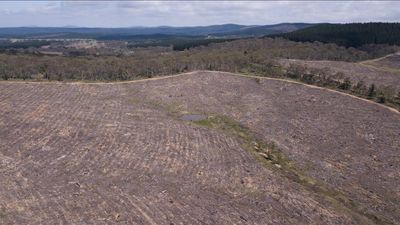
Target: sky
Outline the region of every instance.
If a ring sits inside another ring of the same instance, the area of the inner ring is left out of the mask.
[[[33,26],[52,26],[111,27],[154,26],[196,26],[231,23],[247,25],[263,25],[287,22],[300,22],[319,23],[323,22],[336,23],[365,22],[400,22],[400,1],[267,1],[172,1],[21,1],[15,2],[3,0],[0,4],[0,27]]]

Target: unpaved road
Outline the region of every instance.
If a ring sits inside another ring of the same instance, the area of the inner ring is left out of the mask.
[[[398,53],[388,55],[384,57],[378,58],[373,60],[369,60],[361,62],[361,64],[374,67],[380,69],[384,71],[389,71],[400,74],[400,52],[396,52]]]
[[[400,115],[382,106],[334,92],[278,80],[249,78],[217,72],[196,72],[183,75],[145,81],[113,84],[84,84],[0,82],[0,223],[5,224],[52,224],[56,223],[83,224],[327,224],[361,224],[359,218],[334,206],[299,183],[285,177],[278,170],[265,167],[250,153],[242,148],[241,141],[223,132],[180,120],[170,113],[197,113],[229,116],[247,127],[261,139],[273,142],[309,175],[346,195],[362,213],[362,222],[374,224],[373,215],[380,221],[399,223],[400,184],[398,179],[400,168]]]
[[[365,61],[360,63],[356,63],[337,61],[311,61],[303,60],[283,59],[279,60],[279,64],[288,67],[290,64],[307,66],[308,68],[312,68],[325,69],[331,73],[335,73],[339,72],[344,73],[346,77],[350,78],[354,86],[358,81],[364,81],[368,85],[374,84],[382,88],[389,87],[395,90],[400,91],[400,73],[399,69],[394,66],[400,63],[392,58],[397,57],[398,60],[398,55],[391,55],[386,58],[378,59],[378,61]],[[391,64],[388,63],[384,64],[391,59]]]

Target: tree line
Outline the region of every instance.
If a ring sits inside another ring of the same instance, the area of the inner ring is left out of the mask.
[[[280,39],[263,38],[259,39],[245,39],[219,43],[212,43],[206,46],[200,46],[182,51],[150,52],[138,52],[131,56],[86,56],[78,57],[52,56],[16,53],[17,54],[6,53],[0,54],[0,79],[35,79],[58,80],[98,80],[105,81],[126,80],[177,73],[194,70],[217,70],[233,72],[238,72],[252,70],[271,70],[269,61],[279,58],[314,60],[360,61],[391,53],[398,50],[398,46],[374,45],[364,50],[343,47],[333,44],[311,43],[301,43]]]
[[[397,50],[396,46],[376,45],[371,46],[366,50],[342,47],[334,44],[310,43],[301,43],[280,39],[262,38],[260,39],[246,39],[220,43],[212,43],[207,46],[200,46],[182,51],[170,52],[148,52],[138,53],[132,56],[71,57],[57,56],[48,56],[29,54],[0,54],[0,78],[6,80],[10,79],[35,80],[56,80],[121,81],[173,74],[196,70],[211,70],[244,73],[263,76],[293,79],[306,83],[335,89],[347,92],[400,108],[400,94],[385,88],[373,86],[366,87],[362,82],[354,84],[343,74],[331,74],[327,69],[315,69],[292,65],[287,68],[281,66],[274,60],[282,58],[313,60],[329,60],[356,61],[368,59],[380,54],[387,54]]]
[[[295,41],[308,42],[312,42],[316,41],[326,43],[333,43],[341,46],[352,47],[359,47],[370,44],[377,44],[400,45],[400,23],[352,23],[348,24],[321,24],[303,29],[288,33],[276,35],[277,36],[286,38]]]
[[[392,87],[388,86],[378,87],[372,83],[367,86],[365,82],[361,80],[354,84],[344,73],[338,72],[334,73],[330,73],[328,69],[324,68],[320,69],[316,68],[308,68],[308,66],[291,64],[288,68],[286,68],[285,72],[280,74],[283,77],[296,80],[305,83],[318,86],[337,90],[361,97],[367,99],[372,100],[378,103],[385,104],[400,110],[400,89],[396,89]]]

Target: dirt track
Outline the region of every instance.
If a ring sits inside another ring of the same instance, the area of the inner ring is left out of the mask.
[[[276,142],[280,149],[311,176],[341,191],[367,214],[374,215],[384,221],[399,223],[400,201],[399,165],[400,116],[381,106],[333,92],[277,80],[248,78],[215,72],[197,72],[181,76],[120,84],[0,83],[0,197],[0,220],[6,224],[31,224],[63,222],[73,224],[93,223],[152,224],[308,224],[312,222],[332,224],[358,224],[359,220],[329,204],[319,196],[305,189],[302,185],[283,176],[274,169],[264,167],[252,154],[242,148],[241,141],[222,132],[183,121],[171,115],[171,111],[178,114],[188,112],[229,116],[247,127],[261,139]]]
[[[321,69],[326,68],[334,73],[341,72],[351,79],[354,85],[355,84],[360,81],[364,81],[367,85],[374,84],[380,87],[391,87],[396,90],[400,90],[400,71],[394,67],[394,62],[390,65],[394,68],[390,68],[383,63],[395,56],[387,56],[387,58],[383,58],[382,61],[367,61],[360,63],[355,63],[336,61],[315,61],[295,60],[291,60],[283,59],[278,62],[282,65],[287,66],[291,64],[300,65],[305,65],[310,68],[317,68]]]
[[[389,71],[393,72],[398,73],[400,74],[400,52],[397,53],[388,55],[387,56],[372,60],[361,62],[362,64],[374,67],[378,69],[380,69],[384,71]]]

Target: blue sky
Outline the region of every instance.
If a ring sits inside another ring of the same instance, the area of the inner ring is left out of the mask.
[[[27,26],[69,26],[106,27],[153,26],[167,25],[172,26],[189,26],[232,23],[251,25],[273,24],[284,22],[327,22],[336,23],[359,22],[373,22],[377,21],[388,22],[400,22],[400,1],[342,1],[336,2],[318,1],[279,1],[269,2],[257,1],[253,2],[247,1],[236,1],[232,2],[224,1],[125,1],[118,2],[114,1],[38,1],[9,2],[0,2],[0,27]]]

